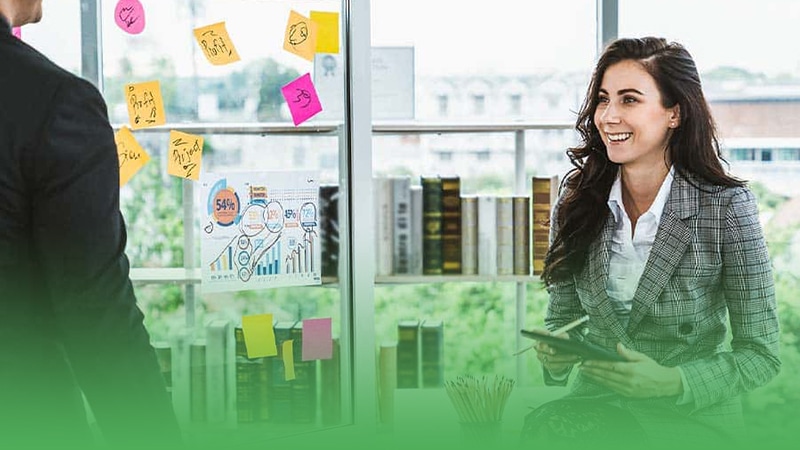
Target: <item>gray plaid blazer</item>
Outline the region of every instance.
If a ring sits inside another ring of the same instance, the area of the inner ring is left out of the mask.
[[[586,314],[591,317],[584,331],[587,340],[613,350],[617,343],[646,354],[665,366],[679,366],[694,397],[693,403],[677,406],[677,398],[651,399],[683,415],[719,417],[740,412],[739,394],[767,383],[779,370],[779,329],[771,264],[759,222],[755,198],[747,188],[728,188],[711,185],[690,175],[691,181],[676,172],[650,255],[637,288],[628,326],[624,327],[617,318],[606,293],[611,241],[614,224],[613,216],[609,209],[602,232],[590,246],[583,270],[568,281],[557,283],[549,288],[550,299],[545,325],[552,330]],[[584,397],[613,396],[610,390],[579,376],[572,385],[571,396]],[[728,317],[733,340],[727,346]]]

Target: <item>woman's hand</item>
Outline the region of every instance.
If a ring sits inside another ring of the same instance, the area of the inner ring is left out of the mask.
[[[628,349],[620,343],[616,346],[618,353],[625,358],[628,362],[614,362],[594,360],[590,361],[584,361],[580,368],[581,372],[590,379],[607,387],[626,397],[642,398],[681,395],[683,391],[683,387],[680,372],[676,367],[666,367],[659,364],[651,358],[641,353]]]
[[[558,376],[564,374],[576,363],[580,362],[580,358],[575,355],[561,352],[543,342],[538,341],[534,347],[537,353],[537,358],[551,375]],[[568,339],[568,335],[565,332],[556,337]],[[548,330],[540,329],[538,331],[550,334]]]

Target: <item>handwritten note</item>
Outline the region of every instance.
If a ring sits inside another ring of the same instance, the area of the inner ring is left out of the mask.
[[[197,181],[200,173],[202,159],[203,137],[173,130],[170,130],[170,141],[168,157],[168,174]]]
[[[289,107],[295,126],[300,124],[322,111],[322,107],[317,93],[312,81],[309,73],[306,74],[289,83],[281,88],[282,93]]]
[[[319,359],[331,359],[333,346],[331,330],[331,318],[321,318],[319,319],[309,319],[303,320],[302,343],[302,360],[305,361]]]
[[[241,60],[231,40],[226,29],[225,22],[220,22],[207,26],[198,28],[194,30],[195,37],[207,59],[214,65],[223,65],[235,62]]]
[[[313,61],[316,50],[317,32],[317,24],[310,19],[292,10],[290,13],[286,28],[283,48],[288,51],[297,55],[309,61]]]
[[[119,28],[128,33],[133,35],[141,33],[145,27],[145,14],[143,5],[137,0],[120,0],[115,7],[114,16],[115,22]]]
[[[115,140],[117,148],[119,162],[120,180],[120,187],[124,186],[150,159],[149,155],[146,151],[136,140],[129,128],[123,126],[115,135]]]
[[[259,315],[242,316],[242,327],[248,358],[254,358],[272,356],[278,355],[273,326],[273,314],[257,314]]]
[[[124,85],[124,92],[127,103],[131,128],[134,130],[154,126],[166,124],[166,119],[160,87],[160,83],[156,81]]]
[[[310,11],[310,20],[317,24],[318,28],[316,47],[316,53],[339,53],[339,14],[336,12]]]
[[[22,38],[21,28],[19,27],[13,27],[12,30],[12,35],[21,40]]]
[[[293,340],[287,340],[282,342],[282,357],[284,365],[284,375],[286,381],[294,380],[296,378],[295,373],[294,363],[293,344]]]

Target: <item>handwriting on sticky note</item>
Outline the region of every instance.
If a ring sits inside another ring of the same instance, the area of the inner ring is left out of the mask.
[[[331,359],[333,346],[331,330],[331,318],[321,318],[319,319],[309,319],[303,320],[302,345],[302,360],[305,361],[319,359]]]
[[[293,119],[294,124],[297,126],[322,111],[322,107],[317,93],[312,81],[309,73],[306,74],[289,83],[281,88],[282,93],[286,101]]]
[[[124,92],[127,103],[131,128],[135,130],[152,126],[162,125],[166,123],[166,119],[160,85],[158,81],[141,82],[124,86]]]
[[[309,61],[313,61],[314,55],[316,51],[317,31],[317,24],[310,19],[292,10],[290,13],[286,28],[283,48],[288,51],[297,55]]]
[[[310,11],[310,19],[318,26],[316,46],[315,52],[319,53],[339,53],[339,14],[336,12]]]
[[[119,28],[130,34],[139,34],[144,30],[145,24],[145,14],[143,5],[137,0],[119,0],[115,8],[114,15],[115,22]]]
[[[284,373],[286,382],[295,379],[294,361],[293,348],[293,340],[287,340],[282,342],[282,357],[284,365]]]
[[[150,159],[149,155],[146,151],[137,141],[129,129],[123,126],[115,135],[115,140],[117,148],[119,162],[120,180],[120,187],[124,186]]]
[[[197,181],[198,180],[202,161],[203,137],[173,130],[170,130],[170,141],[168,157],[168,174]]]
[[[226,29],[225,22],[220,22],[207,26],[198,28],[194,30],[195,37],[208,61],[215,65],[223,65],[241,60],[234,46]]]
[[[21,28],[19,27],[16,27],[12,28],[12,35],[21,40],[22,38]]]
[[[248,358],[253,358],[275,356],[278,354],[273,327],[273,314],[257,314],[259,315],[242,316],[242,329]]]

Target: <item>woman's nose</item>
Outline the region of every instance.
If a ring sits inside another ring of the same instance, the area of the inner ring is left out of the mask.
[[[617,109],[612,103],[607,104],[602,113],[600,118],[601,122],[610,123],[618,123],[620,119],[618,114]]]

